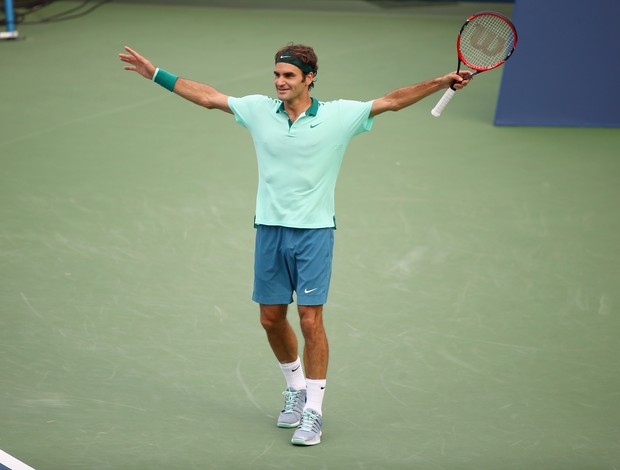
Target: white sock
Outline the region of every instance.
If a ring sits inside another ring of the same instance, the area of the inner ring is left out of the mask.
[[[311,379],[306,379],[307,396],[307,400],[305,405],[304,410],[309,408],[316,411],[322,415],[322,404],[324,396],[326,384],[326,380],[324,379],[319,380]]]
[[[306,381],[301,362],[299,357],[292,363],[279,363],[280,367],[285,377],[287,383],[287,387],[297,390],[302,390],[306,388]]]

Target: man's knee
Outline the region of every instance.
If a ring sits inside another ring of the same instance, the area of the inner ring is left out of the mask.
[[[298,310],[300,317],[300,327],[304,336],[312,335],[323,331],[322,306],[299,306]]]
[[[260,322],[264,329],[268,331],[271,330],[275,330],[286,325],[287,321],[286,315],[287,311],[287,305],[266,305],[260,304]]]

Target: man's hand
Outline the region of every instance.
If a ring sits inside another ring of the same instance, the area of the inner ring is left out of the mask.
[[[124,70],[134,71],[146,78],[150,80],[153,76],[155,72],[155,68],[150,62],[128,46],[123,47],[129,54],[120,53],[119,56],[120,60],[131,65],[124,66]]]
[[[469,81],[474,77],[471,77],[471,72],[467,71],[459,71],[458,75],[456,72],[448,74],[443,77],[443,81],[445,85],[445,89],[451,86],[456,90],[458,90],[468,85]]]

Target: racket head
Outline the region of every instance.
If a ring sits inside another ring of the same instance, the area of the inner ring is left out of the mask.
[[[517,31],[513,24],[504,16],[498,13],[490,11],[484,11],[476,14],[468,18],[462,27],[457,39],[457,51],[460,61],[476,72],[481,72],[498,67],[504,63],[513,53],[517,43]]]

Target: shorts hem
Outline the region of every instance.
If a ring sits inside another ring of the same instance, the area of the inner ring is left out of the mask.
[[[289,297],[290,298],[278,297],[264,297],[253,295],[252,298],[253,301],[259,304],[268,305],[287,305],[293,303],[293,299]]]
[[[304,297],[300,298],[298,297],[296,302],[298,306],[316,306],[323,305],[327,303],[327,299],[325,298],[320,298]]]

